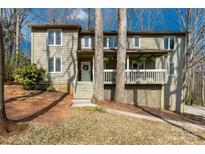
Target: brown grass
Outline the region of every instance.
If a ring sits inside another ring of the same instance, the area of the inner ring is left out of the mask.
[[[109,113],[103,112],[99,112],[99,110],[94,110],[86,109],[80,108],[82,109],[72,109],[70,118],[68,118],[62,122],[32,123],[30,124],[29,128],[23,131],[19,134],[4,138],[0,138],[0,144],[205,144],[204,140],[181,129],[168,124],[156,122],[146,121],[148,120],[137,119],[121,116],[117,116]],[[197,135],[205,138],[205,132],[199,131],[194,130]]]

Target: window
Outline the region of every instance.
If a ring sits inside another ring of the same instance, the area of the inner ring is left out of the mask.
[[[140,48],[140,38],[141,37],[137,36],[135,38],[135,48]]]
[[[61,57],[56,57],[58,56],[50,58],[49,59],[49,72],[53,73],[56,72],[61,72],[62,70],[62,62]]]
[[[169,73],[170,75],[174,75],[174,69],[175,71],[174,64],[175,63],[170,63]]]
[[[54,58],[49,58],[49,72],[54,72]]]
[[[104,37],[103,40],[103,46],[106,48],[116,48],[118,43],[118,41],[117,37],[113,36],[108,36],[110,37]]]
[[[48,44],[52,46],[57,46],[62,44],[62,31],[60,30],[48,30]]]
[[[169,50],[174,50],[176,46],[176,37],[172,36],[168,36],[164,37],[164,49]]]
[[[86,48],[91,48],[91,37],[88,36],[84,36],[83,39],[83,47]]]
[[[145,69],[145,63],[139,63],[135,61],[132,61],[132,69],[136,70],[137,69]]]

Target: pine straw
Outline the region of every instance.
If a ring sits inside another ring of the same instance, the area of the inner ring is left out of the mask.
[[[181,129],[176,127],[169,124],[165,124],[157,122],[153,122],[145,120],[132,118],[121,116],[114,115],[109,113],[95,111],[81,108],[82,109],[73,109],[71,118],[67,119],[63,122],[37,123],[31,123],[29,128],[18,134],[5,138],[0,138],[0,144],[205,144],[205,141]],[[204,137],[205,137],[205,132],[193,130],[196,133]]]

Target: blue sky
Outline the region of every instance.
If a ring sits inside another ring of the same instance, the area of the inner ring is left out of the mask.
[[[153,31],[179,31],[179,28],[176,23],[178,19],[175,9],[160,9],[159,14],[152,16],[157,19]],[[116,31],[117,29],[117,9],[105,8],[107,9],[102,9],[103,21],[104,30],[109,31]],[[48,23],[47,9],[43,8],[34,8],[33,7],[31,15],[27,18],[32,18],[36,13],[37,15],[36,20],[32,21],[33,22],[29,24],[44,24]],[[30,49],[30,30],[27,25],[22,29],[22,33],[24,37],[24,40],[21,45],[22,51],[27,54],[29,53]],[[78,19],[83,21],[79,21],[82,25],[86,25],[87,28],[87,18],[86,14],[88,13],[88,9],[78,9],[78,10],[74,12],[76,13],[80,12],[80,17],[82,13],[84,18],[82,18]],[[144,19],[143,24],[146,30],[147,21],[145,20],[146,18],[146,13],[142,17],[143,21]],[[132,25],[137,28],[137,20],[134,16]],[[94,21],[92,24],[92,28],[94,28]],[[136,28],[135,31],[139,31],[140,30]],[[94,11],[91,12],[94,13]]]

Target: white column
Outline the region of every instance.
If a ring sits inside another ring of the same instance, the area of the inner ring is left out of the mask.
[[[125,69],[129,70],[129,56],[127,54],[127,68]]]
[[[126,78],[126,82],[129,82],[129,55],[127,55],[127,64],[126,71],[127,69]]]

